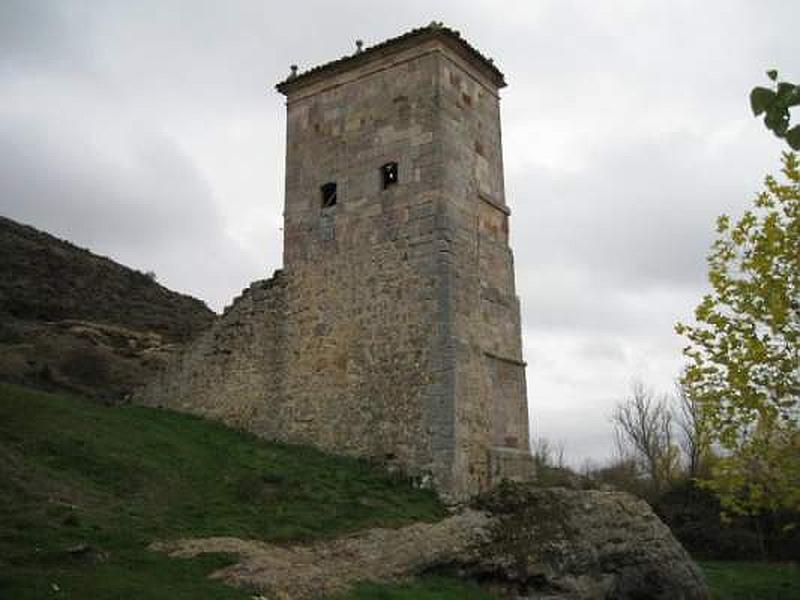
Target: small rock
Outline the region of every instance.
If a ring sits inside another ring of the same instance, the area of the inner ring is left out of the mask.
[[[87,554],[91,551],[91,547],[88,544],[82,543],[68,548],[67,547],[66,552],[72,555],[80,555]]]

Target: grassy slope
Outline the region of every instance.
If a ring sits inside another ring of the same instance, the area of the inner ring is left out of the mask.
[[[190,416],[136,407],[106,408],[70,398],[0,384],[0,598],[32,598],[53,597],[70,598],[246,598],[250,595],[209,581],[203,576],[226,561],[225,557],[207,557],[197,560],[170,559],[145,548],[154,539],[195,536],[228,535],[279,542],[315,539],[373,526],[397,526],[417,520],[438,520],[445,512],[431,493],[415,490],[360,461],[333,457],[308,448],[269,444],[242,433]]]
[[[431,576],[412,582],[391,585],[361,584],[353,591],[345,596],[339,597],[332,600],[496,600],[496,597],[482,590],[477,584],[459,581],[452,579]]]
[[[713,591],[715,600],[795,600],[800,598],[800,566],[795,564],[753,563],[726,561],[701,561],[700,564]]]
[[[242,433],[190,416],[135,407],[107,408],[71,398],[0,384],[0,598],[171,599],[245,599],[253,595],[208,580],[205,575],[231,560],[221,555],[189,560],[173,559],[145,549],[152,540],[176,537],[230,535],[280,542],[315,539],[373,526],[398,526],[414,520],[437,520],[445,513],[431,493],[414,490],[358,461],[333,457],[307,448],[269,444]],[[797,566],[709,562],[702,564],[718,600],[768,599],[783,600],[800,597],[800,578]],[[491,597],[474,586],[440,578],[426,578],[416,582],[387,586],[364,584],[345,597],[350,600],[487,600]]]

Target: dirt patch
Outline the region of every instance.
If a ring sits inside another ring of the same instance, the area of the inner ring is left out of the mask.
[[[710,594],[696,565],[647,504],[626,494],[546,488],[506,482],[477,500],[472,507],[435,524],[420,523],[394,530],[375,529],[359,534],[306,546],[283,547],[231,538],[215,538],[156,543],[152,547],[178,557],[213,552],[239,555],[239,562],[213,575],[237,585],[254,587],[271,599],[309,599],[345,591],[360,581],[389,582],[432,571],[447,571],[479,581],[513,597],[588,600],[599,598],[667,600],[707,600]]]
[[[362,533],[312,545],[281,547],[260,542],[229,537],[190,539],[153,543],[151,549],[167,553],[171,556],[188,558],[206,553],[224,553],[238,555],[238,563],[213,573],[212,577],[222,579],[234,585],[257,588],[274,599],[304,600],[345,591],[355,584],[362,581],[383,582],[402,579],[436,566],[452,563],[480,542],[490,519],[482,512],[466,511],[436,523],[419,523],[399,529],[373,529]]]

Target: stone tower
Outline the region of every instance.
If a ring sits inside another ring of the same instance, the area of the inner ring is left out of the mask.
[[[501,71],[452,30],[435,23],[366,49],[311,70],[293,74],[276,86],[287,99],[284,271],[268,282],[257,282],[225,312],[216,325],[140,395],[141,401],[209,414],[274,439],[304,443],[385,462],[430,483],[451,499],[465,498],[503,477],[522,476],[530,466],[525,377],[521,353],[520,311],[514,285],[513,259],[508,240],[510,210],[504,196],[498,92],[505,84]]]
[[[288,302],[304,315],[292,321],[286,392],[302,410],[309,439],[342,437],[341,443],[408,465],[425,465],[441,488],[472,491],[485,487],[496,470],[507,470],[506,462],[528,456],[528,421],[518,299],[515,294],[513,260],[508,241],[509,210],[504,195],[498,90],[505,85],[503,74],[454,31],[434,24],[282,81],[276,88],[287,97],[287,129],[284,264],[292,279]]]

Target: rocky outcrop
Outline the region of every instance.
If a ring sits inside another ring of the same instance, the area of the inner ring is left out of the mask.
[[[664,600],[696,599],[707,598],[708,593],[700,572],[684,549],[646,503],[626,493],[544,488],[511,484],[502,484],[476,502],[476,506],[493,516],[486,541],[473,556],[473,564],[466,560],[459,566],[463,573],[476,577],[494,579],[498,584],[513,587],[526,598],[604,598]]]
[[[124,400],[137,388],[158,372],[168,356],[184,343],[194,338],[214,321],[214,314],[199,300],[167,289],[157,283],[153,276],[128,268],[28,226],[0,217],[0,376],[0,380],[46,388],[64,390],[113,402]]]
[[[187,558],[205,553],[222,552],[238,555],[240,561],[212,575],[233,584],[258,588],[272,598],[309,599],[344,591],[359,581],[391,581],[431,571],[446,571],[478,581],[502,595],[519,598],[540,599],[702,600],[709,597],[702,575],[680,545],[646,503],[624,493],[568,490],[559,488],[539,489],[525,484],[503,484],[468,508],[438,523],[421,523],[395,530],[375,529],[348,537],[307,546],[284,547],[233,538],[213,538],[154,543],[152,549]]]
[[[75,320],[68,320],[45,323],[7,319],[0,323],[0,380],[49,389],[64,390],[112,403],[125,401],[135,389],[159,371],[181,345],[176,343],[170,343],[157,333],[137,331],[118,326]]]

